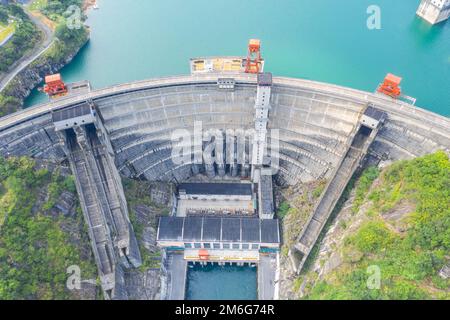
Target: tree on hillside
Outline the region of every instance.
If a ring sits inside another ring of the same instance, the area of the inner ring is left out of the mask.
[[[9,17],[8,13],[6,9],[0,6],[0,23],[6,24],[8,21],[8,17]]]
[[[77,44],[84,40],[86,36],[86,31],[84,28],[76,29],[70,29],[67,25],[66,23],[60,23],[57,27],[55,32],[55,36],[60,40],[67,44],[65,45]]]
[[[49,0],[43,11],[47,16],[54,14],[59,15],[63,15],[65,11],[66,12],[69,7],[73,5],[77,6],[81,8],[82,2],[81,0]]]
[[[25,13],[22,7],[16,4],[12,4],[8,6],[9,14],[19,19],[27,19],[28,17]]]

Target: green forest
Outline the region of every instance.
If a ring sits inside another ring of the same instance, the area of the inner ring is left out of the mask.
[[[42,60],[49,59],[54,63],[62,63],[71,54],[77,51],[88,39],[88,29],[83,25],[78,28],[70,28],[68,22],[76,12],[70,9],[72,5],[80,8],[80,17],[83,22],[86,18],[81,11],[82,4],[83,0],[47,0],[39,9],[43,14],[56,23],[55,36],[57,40],[51,49],[44,55],[43,59],[36,61],[34,64],[42,63]]]
[[[345,239],[343,248],[339,248],[342,253],[344,262],[338,269],[314,286],[308,296],[309,299],[449,299],[450,281],[440,277],[439,272],[443,266],[450,262],[450,162],[448,157],[444,151],[407,161],[396,162],[381,172],[379,179],[371,186],[377,175],[373,168],[363,174],[357,186],[355,199],[352,210],[357,215],[362,202],[369,201],[370,206],[366,213],[368,217],[357,230]],[[370,289],[367,284],[374,266],[380,273],[380,287]],[[401,214],[401,218],[389,218]]]
[[[12,4],[7,6],[0,5],[0,19],[4,20],[8,16],[14,17],[18,21],[15,32],[11,40],[1,47],[0,48],[0,72],[5,72],[12,64],[23,56],[26,52],[34,47],[39,40],[40,34],[33,23],[25,13],[21,7],[17,5]]]
[[[68,10],[69,6],[76,6],[80,8],[82,7],[83,0],[47,0],[41,9],[42,13],[49,17],[50,19],[54,20],[58,20],[59,18],[60,17],[65,15]]]
[[[57,172],[51,173],[46,169],[37,169],[34,161],[28,158],[11,158],[7,160],[0,158],[0,299],[62,299],[77,298],[76,292],[69,291],[66,287],[66,282],[68,277],[67,268],[72,265],[78,265],[81,270],[83,279],[96,278],[96,267],[92,257],[82,214],[78,204],[76,208],[76,215],[72,217],[67,217],[61,214],[55,214],[55,205],[63,191],[76,192],[73,178],[69,176],[65,178]],[[70,234],[63,230],[74,230],[76,241],[70,238]]]

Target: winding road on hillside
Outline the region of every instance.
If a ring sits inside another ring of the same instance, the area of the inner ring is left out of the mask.
[[[54,38],[53,31],[45,24],[38,18],[34,16],[25,8],[24,9],[25,12],[37,27],[38,29],[42,31],[43,38],[39,44],[34,48],[33,52],[28,54],[24,56],[13,64],[12,69],[7,73],[0,76],[0,94],[6,87],[14,78],[18,74],[39,57],[53,44]]]

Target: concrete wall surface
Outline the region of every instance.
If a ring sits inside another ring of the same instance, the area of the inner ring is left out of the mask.
[[[206,74],[149,80],[115,86],[29,108],[0,119],[0,152],[3,156],[22,155],[48,159],[57,162],[64,161],[65,155],[51,119],[51,111],[79,104],[88,100],[94,103],[101,115],[115,154],[116,164],[121,174],[132,177],[140,176],[152,180],[181,182],[197,172],[211,168],[193,163],[175,164],[172,160],[172,132],[177,129],[185,129],[193,134],[194,122],[201,122],[204,129],[219,129],[223,131],[237,129],[251,129],[254,125],[254,107],[256,95],[256,79],[255,75],[239,74],[232,75],[236,82],[234,90],[221,90],[216,83],[221,74]],[[369,102],[387,113],[388,119],[373,143],[370,152],[388,161],[416,157],[441,149],[450,152],[450,119],[387,97],[334,85],[298,79],[274,77],[273,82],[268,130],[269,146],[271,139],[270,131],[276,129],[279,135],[279,156],[272,155],[273,166],[278,170],[276,181],[282,185],[329,177],[347,149],[348,137],[357,125],[362,112]]]

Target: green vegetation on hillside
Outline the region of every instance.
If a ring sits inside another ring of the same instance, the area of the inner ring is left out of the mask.
[[[289,212],[289,211],[291,208],[288,202],[287,201],[283,201],[279,206],[277,212],[277,216],[279,219],[283,219]]]
[[[21,7],[14,4],[6,6],[0,4],[0,18],[4,20],[4,15],[12,16],[17,21],[15,24],[15,31],[13,37],[5,44],[0,49],[0,72],[6,72],[10,66],[24,55],[27,51],[32,49],[36,44],[40,38],[40,34],[33,23],[25,13]]]
[[[362,176],[358,179],[358,183],[356,187],[356,192],[355,198],[353,202],[352,211],[354,213],[358,212],[365,199],[366,195],[373,183],[378,177],[380,173],[378,167],[370,167],[363,171]]]
[[[41,5],[39,7],[40,11],[54,21],[58,20],[62,17],[67,15],[72,12],[67,10],[72,6],[76,6],[81,9],[84,0],[47,0],[45,1],[41,1]]]
[[[85,44],[88,38],[88,30],[82,23],[78,28],[70,23],[76,14],[75,10],[70,10],[71,6],[79,7],[81,23],[86,17],[81,12],[82,0],[49,0],[38,2],[35,6],[40,12],[56,23],[55,36],[57,40],[51,48],[46,53],[42,58],[34,62],[34,65],[42,64],[46,59],[54,63],[64,63],[64,60],[70,55],[77,51],[81,46]]]
[[[36,10],[41,11],[47,4],[47,0],[35,0],[30,3],[29,8],[31,11],[35,11]]]
[[[0,43],[4,43],[3,42],[14,34],[17,23],[18,22],[14,21],[10,23],[5,24],[7,25],[2,25],[1,21],[0,23]]]
[[[66,289],[66,282],[68,277],[67,268],[72,265],[78,265],[82,272],[82,279],[96,278],[96,268],[91,256],[83,258],[82,250],[90,252],[87,237],[79,234],[75,235],[76,240],[71,240],[68,232],[62,231],[69,229],[84,234],[84,223],[80,208],[76,207],[77,213],[75,217],[64,217],[61,213],[55,214],[54,206],[63,191],[75,192],[73,178],[64,178],[56,172],[52,174],[47,169],[36,169],[34,161],[27,158],[13,158],[6,160],[0,157],[0,299],[66,299],[76,297],[76,293]]]
[[[439,277],[438,273],[450,260],[450,162],[448,156],[443,151],[412,160],[398,162],[383,171],[373,191],[368,194],[369,188],[378,173],[373,169],[366,173],[360,183],[353,206],[355,213],[363,201],[371,201],[370,207],[367,211],[367,218],[356,231],[345,239],[342,250],[344,262],[337,270],[326,276],[324,280],[317,283],[308,295],[309,299],[419,299],[434,298],[449,299],[450,281]],[[380,271],[380,288],[375,288],[368,286],[374,268]]]
[[[307,222],[308,218],[325,187],[328,182],[325,180],[321,180],[306,184],[301,184],[289,188],[283,191],[283,200],[277,209],[277,217],[282,220],[284,244],[281,251],[283,256],[287,257],[289,250],[297,240],[303,225]]]
[[[8,24],[9,14],[8,10],[4,5],[0,5],[0,26],[4,26],[3,27]]]
[[[57,40],[49,50],[40,58],[33,62],[33,65],[37,65],[42,64],[45,60],[49,60],[53,63],[65,63],[67,57],[79,50],[81,46],[85,44],[88,38],[88,32],[86,28],[74,29],[69,29],[65,23],[61,23],[56,27],[55,34]]]

